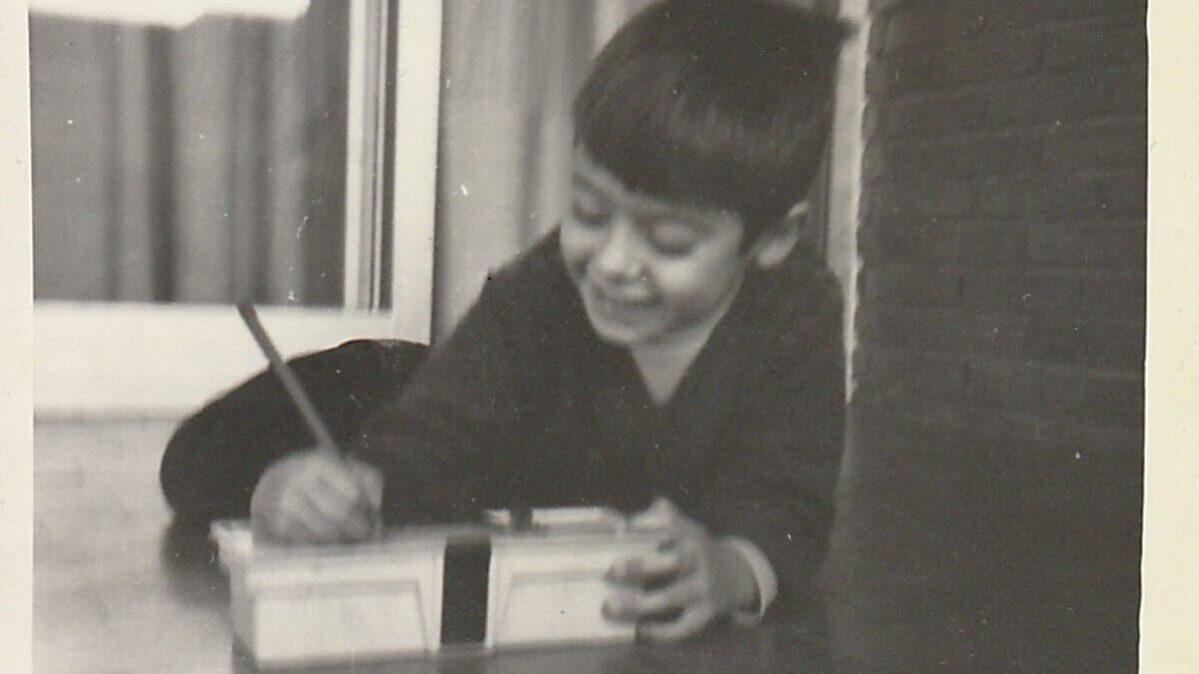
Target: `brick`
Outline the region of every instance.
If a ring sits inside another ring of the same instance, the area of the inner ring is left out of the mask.
[[[942,140],[930,139],[913,142],[879,142],[863,163],[874,161],[880,165],[876,168],[880,174],[889,173],[893,175],[920,174],[935,178],[967,178],[986,176],[1025,175],[1030,167],[1040,165],[1042,158],[1042,134],[1021,132],[959,137]]]
[[[973,225],[963,229],[959,239],[957,260],[961,265],[972,268],[994,269],[1007,268],[1021,268],[1027,265],[1029,258],[1028,230],[1019,226],[985,226]]]
[[[1012,470],[1012,464],[1017,455],[1024,457],[1022,469],[1038,467],[1048,462],[1048,458],[1034,451],[1039,420],[1026,413],[992,407],[972,406],[961,400],[925,401],[918,407],[905,407],[897,403],[884,410],[874,410],[874,420],[886,420],[891,428],[897,428],[924,444],[911,459],[949,466],[953,464],[984,462],[992,465],[988,470],[993,477],[1041,474],[1034,470]]]
[[[872,215],[884,217],[889,220],[910,221],[937,220],[968,214],[972,210],[974,198],[973,185],[968,181],[942,180],[934,182],[918,174],[905,175],[899,172],[892,172],[892,179],[874,183],[870,199],[874,201]]]
[[[1044,163],[1047,169],[1110,168],[1125,168],[1142,172],[1146,171],[1148,147],[1147,124],[1144,118],[1138,117],[1067,127],[1055,127],[1045,140]]]
[[[1017,313],[1076,308],[1079,303],[1081,282],[1078,274],[1055,272],[1022,272],[1004,269],[994,270],[979,270],[962,273],[961,305],[966,309],[989,312]]]
[[[878,182],[882,178],[895,171],[902,170],[893,159],[896,154],[894,150],[882,142],[877,141],[867,143],[863,151],[861,166],[863,183],[872,184]]]
[[[990,22],[993,29],[1008,30],[1053,22],[1075,22],[1089,18],[1129,14],[1143,17],[1147,7],[1147,0],[1055,0],[1049,3],[1042,0],[998,0],[990,4]]]
[[[1000,220],[1025,219],[1039,212],[1038,205],[1047,189],[1044,178],[1028,175],[1029,166],[1025,166],[1025,172],[1017,175],[992,175],[981,178],[976,185],[976,214],[981,217]]]
[[[1135,15],[1125,15],[1116,18],[1066,26],[1048,32],[1045,37],[1044,68],[1052,70],[1061,70],[1077,68],[1093,68],[1104,65],[1119,64],[1147,67],[1148,42],[1143,17]]]
[[[1021,411],[1035,411],[1038,405],[1037,368],[1024,362],[1011,360],[1001,361],[979,361],[971,361],[968,366],[964,400],[971,405],[988,409],[999,409]]]
[[[947,157],[944,161],[952,175],[966,177],[982,174],[995,175],[1025,174],[1030,166],[1037,165],[1042,155],[1042,143],[1039,137],[1017,134],[1000,134],[983,138],[969,139],[947,144],[939,148]]]
[[[994,226],[969,223],[953,220],[937,221],[930,219],[911,221],[876,219],[872,217],[863,221],[863,227],[859,231],[859,247],[868,264],[878,261],[897,262],[929,267],[956,265],[972,269],[1024,269],[1031,260],[1028,229],[1014,224]],[[1042,260],[1049,254],[1041,254]]]
[[[1025,357],[1047,364],[1116,370],[1126,372],[1140,372],[1144,366],[1144,324],[1140,322],[1105,321],[1096,317],[1047,312],[1032,318],[1026,327],[1022,352]]]
[[[957,260],[960,240],[960,227],[927,222],[908,224],[883,219],[877,220],[872,218],[865,221],[859,233],[859,244],[864,259],[869,263],[879,260],[919,263],[928,265],[953,263]]]
[[[886,36],[889,26],[889,17],[887,14],[872,8],[871,28],[867,45],[868,53],[873,57],[877,57],[886,51]]]
[[[1087,270],[1128,271],[1144,270],[1146,265],[1146,231],[1144,222],[1134,224],[1116,225],[1074,225],[1046,224],[1029,229],[1029,261],[1044,266]]]
[[[1113,115],[1145,115],[1147,108],[1147,71],[1143,68],[1130,68],[1123,67],[1062,73],[1045,74],[1026,79],[995,84],[986,88],[984,99],[987,114],[979,124],[988,128],[1025,127],[1034,125],[1071,124]]]
[[[985,129],[989,119],[991,98],[986,91],[972,90],[968,91],[900,99],[882,111],[883,125],[882,133],[889,138],[918,138]]]
[[[941,44],[956,37],[991,35],[1053,23],[1068,23],[1097,18],[1118,16],[1130,23],[1144,25],[1146,0],[1055,0],[1049,3],[1042,0],[929,0],[919,3],[911,3],[892,8],[888,15],[889,19],[886,34],[886,54],[930,44]]]
[[[1136,430],[1144,425],[1144,388],[1143,377],[1095,374],[1083,371],[1050,369],[1040,375],[1038,398],[1043,414],[1055,417],[1069,417],[1100,426]]]
[[[939,354],[922,354],[888,350],[870,349],[859,373],[859,382],[869,381],[874,383],[872,394],[882,399],[906,398],[920,400],[955,400],[963,394],[965,386],[965,364],[961,359]]]
[[[978,213],[992,218],[1025,220],[1034,219],[1049,219],[1053,220],[1094,218],[1101,219],[1133,217],[1140,218],[1146,214],[1147,175],[1140,171],[1100,171],[1025,175],[1014,177],[988,177],[981,180],[976,187]]]
[[[1041,66],[1042,36],[1036,31],[975,38],[954,39],[945,44],[909,50],[872,60],[867,74],[872,90],[885,94],[908,94],[943,90],[971,84],[1007,80],[1031,74]]]
[[[883,128],[882,117],[880,106],[877,102],[868,101],[863,111],[862,128],[862,136],[867,145],[878,142]]]
[[[1057,416],[1044,418],[1037,424],[1037,436],[1039,441],[1053,456],[1062,457],[1067,464],[1123,457],[1139,459],[1143,455],[1144,445],[1143,428],[1115,429],[1085,422],[1071,417]]]
[[[942,52],[944,67],[945,84],[952,85],[1015,79],[1033,73],[1039,69],[1042,61],[1043,39],[1039,32],[1028,31],[1020,33],[1007,33],[983,36],[977,39],[959,39],[951,42]]]
[[[899,93],[908,93],[926,91],[933,88],[929,82],[936,82],[935,72],[941,68],[941,63],[933,50],[918,50],[883,58],[873,58],[867,66],[866,75],[867,91],[871,97],[884,98]]]
[[[943,306],[955,303],[958,299],[958,287],[960,272],[951,269],[905,266],[883,263],[862,270],[865,277],[862,296],[868,300],[918,306]]]
[[[903,405],[901,401],[893,399],[881,405],[878,399],[854,409],[869,433],[887,431],[904,433],[923,446],[910,448],[919,454],[905,455],[905,459],[956,464],[966,460],[983,462],[989,465],[990,474],[997,482],[1032,477],[1052,481],[1058,476],[1080,470],[1094,470],[1096,465],[1125,465],[1125,459],[1139,461],[1143,444],[1143,430],[1139,428],[1119,428],[1091,423],[1071,415],[1035,413],[991,406],[971,406],[962,401],[926,401],[916,405]]]
[[[932,400],[896,391],[888,387],[881,377],[863,376],[860,380],[852,404],[856,436],[863,423],[888,428],[892,434],[900,433],[906,435],[925,436],[935,433],[941,426],[940,419],[956,414],[960,408],[960,403],[946,398]],[[925,461],[936,457],[942,451],[937,446],[925,443],[921,447],[919,452],[931,452],[931,454],[910,454],[907,459],[914,461]]]
[[[1129,217],[1144,218],[1147,214],[1147,173],[1141,169],[1131,171],[1107,172],[1088,174],[1072,174],[1064,182],[1066,199],[1047,199],[1043,213],[1050,218],[1068,216]]]
[[[870,0],[870,9],[873,14],[884,14],[893,9],[908,2],[908,0]]]
[[[943,326],[942,336],[948,336],[948,344],[943,347],[953,352],[958,350],[971,355],[995,358],[1009,357],[1018,354],[1024,341],[1027,321],[1020,317],[1008,316],[997,314],[969,315],[962,316]]]
[[[898,458],[888,450],[895,445],[904,442],[908,436],[919,434],[921,430],[921,420],[915,406],[907,405],[901,408],[875,394],[875,379],[862,377],[849,407],[850,422],[853,429],[854,441],[857,446],[871,448],[871,466],[879,470],[889,470],[892,462],[898,462]],[[913,454],[927,448],[927,443],[912,442]],[[913,462],[917,457],[911,456],[906,459]]]
[[[891,15],[886,38],[887,53],[893,53],[899,50],[925,44],[942,42],[954,36],[972,36],[980,34],[986,26],[989,9],[985,0],[954,0],[950,2],[943,0],[910,5]]]
[[[858,326],[863,343],[900,349],[1000,358],[1020,355],[1025,338],[1026,319],[1017,316],[983,315],[949,311],[934,312],[864,303]]]
[[[1096,550],[1092,554],[1099,560],[1112,560],[1113,545],[1128,550],[1120,556],[1128,561],[1127,572],[1135,574],[1139,542],[1143,465],[1142,452],[1128,450],[1143,443],[1136,433],[1106,428],[1081,429],[1055,420],[1042,423],[1046,436],[1000,464],[1011,481],[993,486],[1015,498],[1039,526],[1049,520],[1062,537],[1072,541],[1080,536],[1093,537]],[[1047,541],[1034,554],[1043,555]]]
[[[1128,273],[1111,273],[1083,278],[1080,282],[1081,291],[1079,305],[1079,309],[1093,315],[1117,320],[1144,321],[1146,316],[1147,288],[1145,275],[1143,271]]]
[[[897,66],[889,61],[877,58],[873,58],[867,63],[865,75],[865,90],[868,97],[874,100],[884,100],[890,98],[893,93],[900,90],[898,82],[901,74]],[[925,58],[929,58],[926,54]]]

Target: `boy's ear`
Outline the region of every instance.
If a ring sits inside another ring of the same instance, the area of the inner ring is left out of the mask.
[[[751,252],[751,257],[757,266],[764,269],[778,265],[788,256],[800,240],[809,236],[807,218],[810,204],[805,200],[794,205],[785,216],[761,233]]]

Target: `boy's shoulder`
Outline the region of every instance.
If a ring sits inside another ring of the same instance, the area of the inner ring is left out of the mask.
[[[751,304],[751,313],[770,320],[786,322],[796,320],[809,319],[814,316],[840,317],[842,298],[840,284],[825,263],[816,255],[802,251],[797,251],[777,267],[753,273],[747,280],[745,300]]]
[[[514,259],[488,275],[485,291],[492,299],[520,312],[559,311],[575,302],[576,292],[561,256],[558,231],[554,229],[546,234],[531,247]]]

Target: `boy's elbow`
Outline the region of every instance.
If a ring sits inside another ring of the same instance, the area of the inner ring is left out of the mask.
[[[199,464],[189,450],[189,425],[185,424],[177,430],[168,443],[163,455],[159,471],[159,482],[162,493],[176,520],[203,520],[202,514],[205,509],[201,504],[196,483],[199,478]]]
[[[214,479],[211,456],[204,457],[201,448],[204,431],[194,419],[185,422],[178,428],[168,443],[163,455],[159,470],[159,484],[165,500],[172,512],[176,521],[206,523],[216,519],[239,516],[238,499],[236,494],[228,493],[231,486],[232,476],[228,476],[225,480]],[[248,498],[244,509],[248,514]]]

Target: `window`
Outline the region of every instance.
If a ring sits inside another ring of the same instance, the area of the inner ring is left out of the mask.
[[[553,227],[570,140],[569,102],[598,45],[646,0],[604,0],[586,4],[502,2],[446,4],[431,1],[363,0],[332,3],[303,0],[285,16],[227,16],[242,5],[260,10],[267,4],[229,0],[190,0],[226,12],[214,18],[140,17],[138,24],[56,15],[49,8],[82,0],[35,0],[32,25],[34,86],[35,250],[38,408],[41,413],[178,412],[192,407],[264,364],[229,304],[239,298],[257,302],[266,325],[286,353],[316,349],[355,337],[398,337],[421,342],[449,331],[489,272]],[[815,214],[826,222],[825,253],[846,292],[846,352],[852,349],[863,66],[868,17],[865,0],[802,0],[802,4],[842,16],[858,25],[844,55],[829,169],[814,188]],[[127,91],[114,105],[85,107],[86,114],[56,114],[40,103],[54,92],[42,75],[47,53],[62,59],[38,27],[46,21],[72,21],[105,38],[110,66],[82,83],[100,92]],[[233,66],[197,95],[183,96],[161,66],[147,79],[128,43],[169,54],[198,77],[213,65],[178,53],[206,31],[222,38],[225,49],[207,48]],[[219,160],[208,170],[194,154],[212,146],[185,143],[180,134],[195,129],[201,106],[214,106],[231,136],[210,152]],[[66,209],[72,189],[103,195],[86,227],[52,222],[53,209]],[[87,127],[96,143],[92,183],[69,170],[85,145],[39,142],[81,132]],[[288,90],[277,73],[303,71],[304,91]],[[163,97],[177,102],[165,120],[150,114]],[[433,299],[434,232],[438,235],[436,312]],[[287,105],[308,105],[300,121],[286,116]],[[142,248],[114,245],[105,228],[124,242],[147,240]],[[154,238],[143,232],[160,220],[171,225]],[[198,177],[201,187],[187,189],[179,174]],[[225,237],[205,250],[205,239],[223,231]],[[69,164],[45,177],[53,159]],[[203,193],[223,196],[220,204],[200,200]],[[315,33],[297,45],[294,35],[305,30]],[[228,219],[256,227],[229,228]],[[168,183],[175,193],[149,187]],[[447,62],[441,63],[444,27]]]
[[[428,342],[430,332],[441,3],[357,0],[347,3],[247,3],[230,0],[197,0],[168,8],[158,3],[100,3],[116,17],[67,0],[38,0],[30,17],[34,183],[36,410],[41,414],[175,414],[186,411],[264,365],[230,304],[252,300],[284,353],[317,349],[356,337],[394,337]]]

